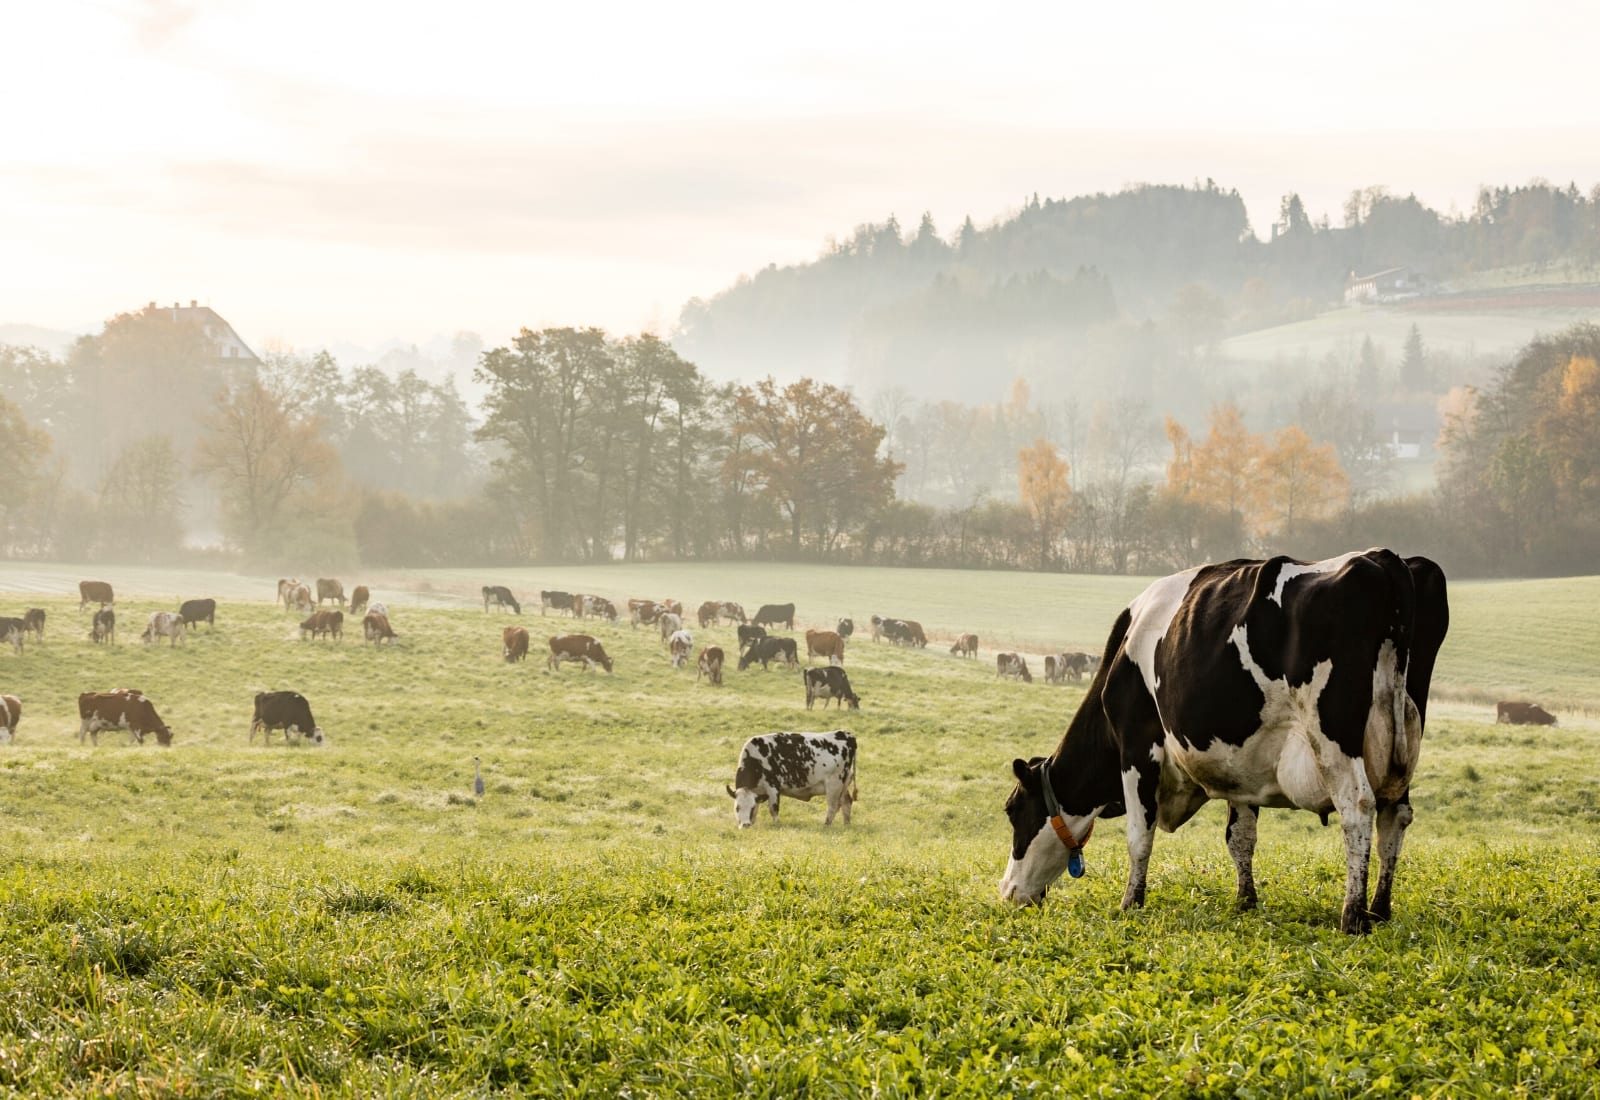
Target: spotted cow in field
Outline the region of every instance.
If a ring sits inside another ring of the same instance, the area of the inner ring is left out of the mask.
[[[132,689],[116,689],[106,693],[81,693],[78,698],[80,721],[79,740],[81,745],[87,736],[94,745],[98,745],[98,733],[103,730],[120,729],[129,733],[131,743],[143,743],[146,734],[154,734],[160,746],[170,746],[173,736],[172,731],[160,718],[151,702],[139,691]]]
[[[997,678],[1020,679],[1028,683],[1032,683],[1032,676],[1024,656],[1020,654],[1007,652],[996,654]]]
[[[10,743],[14,739],[22,713],[22,706],[21,701],[17,696],[6,694],[0,694],[0,743]]]
[[[214,631],[216,604],[214,599],[207,598],[184,601],[180,607],[179,616],[184,626],[197,625],[203,621]]]
[[[841,638],[848,639],[853,636],[854,626],[853,619],[847,617],[839,620],[836,626],[836,631]]]
[[[681,616],[675,613],[664,611],[656,617],[660,633],[662,644],[667,645],[670,638],[683,627]]]
[[[636,628],[642,625],[653,625],[665,611],[664,607],[652,600],[635,598],[628,601],[631,625]]]
[[[731,601],[722,601],[718,604],[720,617],[726,620],[731,624],[736,624],[740,625],[747,624],[749,620],[741,604]]]
[[[1052,756],[1012,762],[1016,785],[1005,805],[1014,836],[1000,895],[1017,904],[1037,903],[1061,873],[1083,874],[1082,849],[1097,819],[1126,816],[1130,868],[1122,908],[1142,906],[1154,830],[1174,831],[1213,797],[1229,802],[1226,843],[1237,869],[1237,905],[1252,908],[1257,900],[1252,863],[1260,808],[1296,808],[1341,818],[1347,877],[1339,927],[1354,934],[1391,914],[1391,893],[1405,829],[1413,818],[1408,789],[1420,754],[1431,673],[1450,620],[1444,574],[1433,561],[1377,549],[1310,563],[1280,557],[1203,566],[1154,582],[1120,614],[1106,643],[1104,661]],[[1369,909],[1367,888],[1375,819],[1380,870]]]
[[[184,639],[186,631],[184,621],[180,614],[164,611],[156,611],[149,615],[146,628],[141,635],[141,640],[148,645],[161,637],[168,637],[170,646],[174,648],[178,642]]]
[[[369,610],[363,619],[363,634],[365,642],[377,645],[387,643],[392,646],[399,636],[392,628],[386,613],[378,610]]]
[[[525,660],[529,649],[529,635],[527,629],[523,627],[506,627],[503,631],[502,639],[504,660],[508,663]]]
[[[489,612],[491,606],[511,609],[515,613],[520,615],[520,604],[507,586],[486,586],[481,587],[481,592],[485,613]]]
[[[976,659],[978,654],[979,642],[978,635],[971,633],[965,633],[958,636],[951,648],[951,653],[958,656]]]
[[[1069,679],[1079,683],[1089,668],[1089,656],[1081,652],[1046,655],[1045,660],[1045,682],[1051,684],[1063,684]]]
[[[0,645],[8,643],[12,644],[17,655],[21,655],[24,650],[24,639],[28,632],[24,620],[20,618],[8,617],[0,617]]]
[[[592,636],[584,634],[570,634],[550,637],[548,643],[551,652],[547,660],[547,668],[557,672],[562,662],[582,662],[586,671],[592,671],[597,663],[610,675],[613,671],[613,660],[605,651],[601,643]]]
[[[756,641],[743,652],[739,661],[738,668],[741,672],[758,660],[765,671],[771,661],[777,661],[784,666],[792,668],[798,666],[797,643],[793,638],[766,637]]]
[[[805,690],[806,709],[812,709],[815,698],[823,698],[825,710],[830,702],[838,702],[841,708],[847,704],[852,709],[859,709],[860,699],[852,689],[847,675],[842,667],[830,665],[821,667],[805,669],[803,675]]]
[[[751,737],[741,749],[733,787],[725,788],[735,803],[737,825],[742,829],[752,826],[759,803],[766,801],[774,824],[777,820],[782,795],[808,801],[819,794],[827,800],[826,827],[841,810],[844,823],[850,824],[852,804],[859,799],[856,787],[857,742],[848,730],[830,732],[814,733],[783,732]]]
[[[248,739],[252,744],[257,731],[261,732],[264,744],[270,743],[272,730],[284,730],[285,743],[294,735],[313,745],[322,745],[325,740],[324,730],[315,721],[309,703],[302,694],[291,691],[257,693],[254,698],[254,711]]]
[[[80,612],[85,609],[91,604],[97,604],[102,607],[114,605],[114,597],[112,586],[105,581],[80,581]]]
[[[723,683],[722,672],[725,659],[724,651],[720,647],[714,646],[708,646],[703,648],[699,655],[697,665],[697,683],[702,676],[706,677],[713,686],[719,686]]]
[[[1496,723],[1542,725],[1557,726],[1557,719],[1537,703],[1508,701],[1501,701],[1496,704]]]
[[[669,660],[673,668],[680,668],[685,666],[692,650],[693,642],[692,632],[680,628],[670,636],[668,641],[669,653]]]
[[[116,618],[114,610],[107,608],[97,611],[93,617],[91,633],[91,639],[97,644],[108,642],[115,644],[115,624]]]

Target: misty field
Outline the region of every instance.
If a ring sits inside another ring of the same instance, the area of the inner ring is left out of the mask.
[[[806,713],[797,674],[729,669],[719,690],[669,668],[655,630],[585,623],[617,658],[615,674],[544,670],[542,637],[576,627],[568,618],[485,613],[471,601],[482,582],[683,599],[796,600],[804,620],[886,612],[921,618],[934,632],[972,629],[1017,645],[1095,645],[1138,580],[761,566],[462,572],[363,578],[391,608],[398,646],[304,641],[258,579],[155,571],[96,571],[120,586],[121,645],[94,647],[72,589],[78,570],[0,565],[0,615],[42,605],[50,615],[44,644],[0,653],[0,689],[25,700],[16,743],[0,746],[0,1090],[27,1094],[226,1095],[258,1090],[331,1095],[1005,1095],[1030,1092],[1208,1095],[1594,1095],[1600,1091],[1600,730],[1578,714],[1553,731],[1494,726],[1477,695],[1504,687],[1595,706],[1595,580],[1455,585],[1455,626],[1441,658],[1442,697],[1428,729],[1392,923],[1361,939],[1336,931],[1343,874],[1339,834],[1306,814],[1264,814],[1257,863],[1263,910],[1238,916],[1218,806],[1156,845],[1148,909],[1117,913],[1127,859],[1116,823],[1096,834],[1085,879],[1060,886],[1040,910],[1013,911],[995,899],[1009,836],[1001,811],[1012,757],[1050,751],[1081,690],[996,681],[991,664],[855,640],[845,664],[864,709]],[[785,800],[780,823],[738,832],[724,787],[744,738],[766,730],[841,728],[861,739],[860,799],[852,825],[822,828],[822,806]],[[75,740],[77,692],[142,687],[176,732],[172,748]],[[246,742],[253,692],[284,687],[305,692],[329,738],[324,748]],[[221,598],[217,625],[175,648],[137,643],[143,613],[200,594]],[[525,624],[535,640],[526,665],[500,660],[499,630]],[[734,650],[731,626],[695,634]],[[472,795],[473,756],[481,757],[487,794]]]

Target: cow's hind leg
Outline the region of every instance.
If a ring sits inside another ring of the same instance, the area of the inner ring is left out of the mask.
[[[1121,906],[1123,910],[1144,906],[1148,865],[1152,850],[1156,816],[1156,795],[1160,765],[1147,761],[1143,768],[1131,767],[1124,771],[1122,776],[1127,812],[1126,828],[1129,858],[1128,880]]]
[[[1369,930],[1371,915],[1367,909],[1367,889],[1372,844],[1375,797],[1366,777],[1362,759],[1347,759],[1335,771],[1337,778],[1330,786],[1333,801],[1341,819],[1347,864],[1346,893],[1341,913],[1340,930],[1357,935]]]
[[[1257,837],[1258,811],[1256,807],[1239,803],[1230,803],[1229,816],[1225,834],[1227,848],[1236,866],[1237,878],[1236,905],[1242,911],[1254,909],[1257,904],[1257,895],[1253,875],[1253,858]]]
[[[1380,806],[1377,813],[1377,829],[1380,870],[1370,909],[1372,920],[1387,921],[1391,916],[1391,892],[1405,831],[1413,819],[1414,814],[1407,794],[1398,801]]]

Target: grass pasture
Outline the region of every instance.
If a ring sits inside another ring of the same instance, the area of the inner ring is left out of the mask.
[[[1263,910],[1235,915],[1219,807],[1156,844],[1148,909],[1117,913],[1127,857],[1115,822],[1096,833],[1085,879],[1059,886],[1040,910],[1013,912],[994,899],[1008,838],[1001,810],[1012,757],[1049,751],[1081,691],[995,681],[992,664],[856,641],[846,661],[863,710],[807,714],[794,673],[728,670],[721,690],[669,668],[655,631],[598,625],[617,672],[544,671],[542,636],[574,627],[568,619],[485,614],[468,602],[480,582],[699,599],[767,592],[829,617],[883,610],[1017,640],[1089,645],[1138,581],[745,566],[416,575],[406,593],[370,581],[402,637],[396,648],[298,640],[294,615],[224,597],[214,636],[203,627],[179,648],[139,645],[137,621],[181,595],[248,595],[255,579],[208,577],[202,594],[178,574],[117,575],[122,645],[100,649],[49,569],[0,569],[0,612],[45,605],[51,618],[44,645],[0,650],[0,689],[25,700],[18,736],[0,762],[0,1091],[26,1095],[892,1095],[1596,1095],[1600,1076],[1600,730],[1578,718],[1553,731],[1493,726],[1479,703],[1445,702],[1430,723],[1392,923],[1358,939],[1335,930],[1344,870],[1338,832],[1306,814],[1264,814],[1257,863]],[[1580,665],[1597,651],[1591,581],[1454,586],[1455,623],[1439,674],[1461,691],[1536,678],[1587,706]],[[725,792],[740,743],[755,731],[840,727],[861,740],[860,801],[851,827],[821,828],[822,806],[785,800],[781,823],[737,832]],[[177,733],[171,749],[76,742],[75,694],[122,685],[144,688]],[[305,692],[330,738],[323,748],[245,743],[253,692],[272,687]],[[535,637],[526,665],[499,660],[499,628],[515,621]],[[1507,621],[1554,614],[1543,636]],[[472,756],[482,757],[487,794],[472,795]],[[734,650],[731,626],[695,634]]]

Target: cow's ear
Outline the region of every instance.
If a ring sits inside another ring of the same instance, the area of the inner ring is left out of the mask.
[[[1019,783],[1026,787],[1031,773],[1028,764],[1020,758],[1016,758],[1013,762],[1013,771]]]

